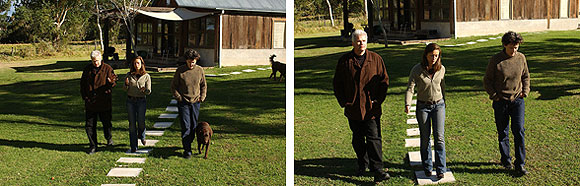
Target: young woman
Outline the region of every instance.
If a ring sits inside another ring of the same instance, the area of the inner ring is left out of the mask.
[[[145,124],[146,102],[146,95],[149,95],[151,92],[151,79],[149,75],[145,70],[145,65],[144,61],[142,57],[138,56],[132,62],[130,66],[130,72],[127,73],[125,80],[125,84],[124,88],[127,92],[127,100],[126,102],[129,119],[129,126],[130,142],[131,152],[136,152],[138,145],[138,139],[141,139],[142,144],[146,145],[145,136]],[[138,128],[136,125],[137,122]]]
[[[446,160],[444,132],[445,114],[445,85],[444,81],[445,69],[441,62],[441,47],[434,43],[430,43],[425,49],[422,58],[422,62],[414,66],[410,73],[405,100],[405,112],[409,114],[409,109],[414,91],[415,85],[417,88],[417,104],[416,115],[419,126],[420,134],[420,151],[423,168],[426,176],[431,176],[433,167],[430,143],[431,126],[433,130],[435,153],[435,165],[437,178],[442,179],[446,170]]]

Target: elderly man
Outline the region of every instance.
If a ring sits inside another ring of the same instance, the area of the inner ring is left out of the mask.
[[[509,133],[509,121],[511,117],[511,127],[515,143],[515,155],[516,159],[514,163],[517,174],[525,175],[529,173],[524,167],[525,163],[524,122],[525,108],[524,97],[527,97],[530,91],[530,80],[528,67],[525,55],[517,51],[523,40],[522,36],[512,31],[503,34],[502,41],[504,49],[492,57],[488,64],[484,78],[484,87],[489,96],[493,101],[492,106],[494,110],[495,121],[498,134],[499,148],[501,156],[501,163],[507,170],[512,169],[510,152]]]
[[[112,134],[111,135],[112,125],[111,121],[112,117],[112,89],[116,84],[117,77],[114,72],[112,67],[107,64],[102,63],[102,56],[100,51],[92,51],[91,58],[92,63],[88,64],[83,70],[83,71],[80,83],[80,90],[82,98],[85,103],[85,117],[86,121],[85,126],[90,145],[88,154],[92,154],[96,152],[98,144],[96,130],[97,126],[97,118],[99,118],[103,125],[105,139],[107,139],[107,145],[113,145]]]
[[[348,120],[350,128],[353,132],[352,141],[352,145],[358,160],[358,169],[357,174],[362,176],[368,167],[373,172],[375,172],[374,181],[379,182],[390,178],[389,174],[383,170],[381,133],[380,126],[380,119],[382,112],[381,105],[385,99],[389,83],[388,76],[385,65],[380,55],[366,49],[367,45],[367,34],[361,30],[355,30],[352,35],[352,42],[353,50],[343,55],[338,61],[333,81],[334,91],[335,96],[340,106],[344,108],[344,113]]]
[[[199,113],[200,103],[205,101],[206,95],[206,82],[203,68],[195,64],[200,58],[200,54],[194,50],[190,49],[185,52],[186,64],[179,67],[176,71],[173,79],[171,83],[171,91],[173,96],[178,102],[178,110],[181,117],[180,123],[181,127],[182,143],[184,150],[183,157],[187,159],[191,158],[192,151],[191,150],[191,144],[195,136],[195,127],[196,129]]]

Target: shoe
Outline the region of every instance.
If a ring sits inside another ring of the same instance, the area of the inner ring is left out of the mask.
[[[513,169],[513,166],[510,164],[503,164],[505,165],[501,165],[506,169],[509,170]]]
[[[374,178],[374,182],[382,182],[382,181],[390,179],[390,175],[386,172],[382,171],[377,171],[375,174]]]
[[[356,176],[363,176],[365,174],[366,170],[366,168],[362,169],[357,169],[356,174]]]
[[[444,178],[444,174],[442,173],[438,173],[436,177],[439,179],[443,179]]]
[[[183,156],[185,159],[190,159],[191,157],[191,153],[184,153]]]
[[[96,148],[89,148],[89,152],[88,150],[87,154],[94,154],[96,152]]]
[[[133,148],[129,151],[132,153],[136,153],[136,150],[138,149],[133,149]]]
[[[108,139],[110,140],[107,140],[107,146],[111,146],[115,144],[114,143],[112,139]]]
[[[144,147],[146,145],[146,141],[145,138],[142,138],[141,141]]]
[[[431,177],[432,176],[432,172],[430,171],[424,171],[426,177]]]
[[[526,175],[530,173],[524,168],[522,166],[521,168],[517,168],[516,171],[517,174],[522,175]]]

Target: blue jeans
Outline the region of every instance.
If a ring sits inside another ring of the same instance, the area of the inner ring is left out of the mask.
[[[188,154],[191,155],[191,143],[193,142],[195,135],[195,127],[196,129],[199,114],[200,104],[199,102],[195,103],[192,103],[180,101],[178,103],[178,110],[181,117],[180,119],[181,129],[182,143],[184,150],[184,154]]]
[[[524,126],[525,104],[523,98],[518,98],[512,101],[505,100],[494,101],[492,105],[494,110],[495,121],[498,133],[499,148],[501,156],[501,163],[504,165],[510,165],[511,161],[510,153],[509,134],[509,121],[511,117],[511,126],[512,132],[514,136],[515,152],[515,159],[514,165],[517,168],[522,168],[525,164],[525,152],[524,133],[525,129]]]
[[[128,98],[126,102],[129,120],[129,125],[130,145],[131,149],[137,149],[138,145],[138,139],[145,139],[145,124],[146,102],[146,98],[140,98],[136,99]]]
[[[437,174],[441,174],[447,172],[446,166],[446,162],[445,141],[444,136],[445,114],[445,105],[444,100],[441,100],[435,104],[431,105],[427,105],[423,103],[417,102],[417,108],[416,115],[419,126],[420,134],[420,152],[424,171],[428,171],[431,172],[433,168],[432,159],[430,140],[431,128],[433,129],[435,153],[435,166]]]

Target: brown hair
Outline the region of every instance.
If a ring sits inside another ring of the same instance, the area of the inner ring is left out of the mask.
[[[130,72],[133,74],[138,75],[142,75],[147,74],[146,70],[145,69],[145,63],[142,57],[140,56],[136,56],[132,61],[130,65]],[[141,68],[137,70],[136,68],[135,70],[135,63],[137,60],[141,60]]]
[[[509,44],[519,44],[523,43],[523,37],[518,33],[511,31],[507,31],[502,37],[502,44],[505,46]]]
[[[440,46],[435,43],[431,43],[427,45],[424,51],[422,58],[422,62],[421,64],[423,68],[429,71],[429,73],[434,73],[440,70],[442,67],[441,59],[442,53]],[[440,50],[438,51],[440,52],[436,63],[434,64],[433,64],[427,60],[427,54],[436,50]]]

